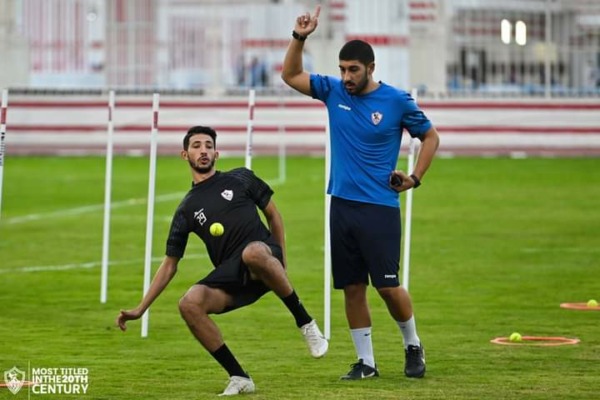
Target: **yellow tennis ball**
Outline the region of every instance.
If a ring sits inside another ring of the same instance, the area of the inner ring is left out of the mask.
[[[217,222],[211,225],[209,229],[211,235],[214,236],[218,236],[216,237],[223,235],[224,231],[224,228],[222,224]]]
[[[590,299],[587,303],[587,307],[596,307],[598,306],[598,302],[594,299]]]
[[[522,335],[517,332],[515,332],[510,335],[509,340],[512,342],[521,342],[522,340]]]

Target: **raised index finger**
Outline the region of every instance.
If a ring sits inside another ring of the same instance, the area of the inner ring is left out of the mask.
[[[318,5],[317,6],[315,10],[314,16],[312,17],[317,18],[318,18],[320,13],[321,7],[322,6]]]

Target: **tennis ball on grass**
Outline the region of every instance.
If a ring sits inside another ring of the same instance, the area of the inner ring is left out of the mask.
[[[211,225],[209,229],[211,235],[214,236],[219,236],[223,235],[224,231],[224,228],[222,224],[217,222]]]
[[[522,335],[517,332],[515,332],[510,335],[509,340],[512,342],[521,342],[522,340]]]
[[[587,303],[587,307],[596,307],[598,306],[598,302],[596,300],[592,299],[590,299]]]

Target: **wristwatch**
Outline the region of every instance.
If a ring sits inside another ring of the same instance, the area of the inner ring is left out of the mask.
[[[301,41],[304,41],[308,38],[305,36],[303,36],[299,34],[294,30],[293,32],[292,30],[292,35],[294,39]]]
[[[415,183],[413,187],[414,189],[418,188],[421,184],[421,182],[419,178],[416,175],[412,174],[410,176],[411,178]]]

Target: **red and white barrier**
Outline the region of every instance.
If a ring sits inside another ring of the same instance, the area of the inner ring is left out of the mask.
[[[441,137],[440,155],[501,155],[600,156],[600,100],[562,100],[422,100],[420,105],[437,127]],[[6,143],[7,154],[103,154],[106,146],[106,99],[100,98],[31,97],[20,96],[11,101],[10,139]],[[325,149],[326,110],[320,102],[305,97],[288,97],[282,103],[278,98],[257,97],[253,125],[253,151],[257,154],[277,154],[282,139],[289,154],[322,155]],[[160,154],[173,154],[181,149],[181,141],[189,126],[201,124],[214,127],[218,133],[218,148],[224,153],[243,155],[245,150],[248,118],[248,100],[243,97],[213,99],[207,98],[196,99],[163,96],[161,103],[161,132],[157,148]],[[116,153],[147,153],[148,145],[146,116],[152,105],[150,99],[139,97],[129,97],[117,100],[114,117],[114,149]],[[408,140],[404,140],[403,146],[408,146]]]

